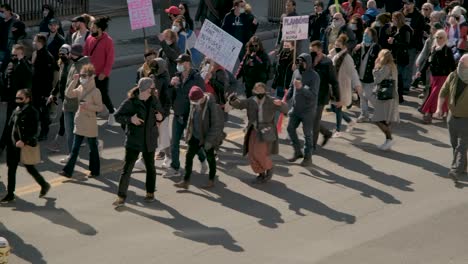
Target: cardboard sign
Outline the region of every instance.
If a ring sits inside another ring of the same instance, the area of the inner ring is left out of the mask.
[[[207,57],[214,60],[215,62],[219,64],[227,70],[233,72],[239,54],[242,48],[242,43],[214,24],[208,20],[205,20],[196,42],[195,48],[202,53]]]
[[[293,16],[289,17],[283,17],[282,39],[285,40],[301,40],[306,39],[308,38],[309,20],[309,16]]]
[[[150,27],[155,25],[155,20],[153,8],[152,0],[127,0],[127,2],[129,13],[129,17],[132,30],[135,30]]]

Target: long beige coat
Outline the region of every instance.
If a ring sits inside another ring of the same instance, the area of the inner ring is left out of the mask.
[[[352,102],[352,90],[357,86],[361,85],[357,71],[354,62],[352,58],[349,54],[346,54],[340,69],[336,69],[337,73],[338,80],[340,92],[340,102],[342,106],[349,106]],[[338,59],[343,53],[348,52],[345,50],[341,51],[340,53],[336,53],[334,48],[330,53],[333,63],[335,66]]]
[[[75,121],[74,133],[78,135],[90,138],[94,138],[98,136],[98,130],[96,114],[97,112],[101,112],[103,109],[102,97],[100,91],[96,87],[95,83],[94,78],[91,78],[89,82],[85,85],[81,85],[77,86],[78,81],[74,80],[70,84],[65,91],[65,95],[70,98],[78,98],[78,100],[82,100],[86,101],[87,105],[86,110],[80,107],[76,113],[74,123]],[[92,91],[88,93],[91,89]]]

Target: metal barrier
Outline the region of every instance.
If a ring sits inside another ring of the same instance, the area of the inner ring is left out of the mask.
[[[5,0],[2,2],[8,3],[12,6],[13,12],[19,15],[22,21],[24,21],[28,24],[33,24],[37,23],[41,21],[43,17],[42,12],[42,4],[48,4],[53,8],[55,13],[55,17],[61,18],[66,17],[70,17],[84,13],[87,13],[89,8],[89,0],[58,0],[54,1],[28,0]]]
[[[279,22],[281,18],[281,15],[285,12],[285,8],[286,0],[269,0],[268,9],[268,20],[272,22]]]

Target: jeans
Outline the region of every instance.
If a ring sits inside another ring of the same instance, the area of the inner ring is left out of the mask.
[[[196,154],[204,147],[200,145],[200,141],[197,138],[193,137],[189,140],[188,145],[188,150],[186,154],[185,171],[184,181],[189,182],[192,172],[193,164],[193,160]],[[215,179],[216,173],[216,167],[215,150],[216,149],[212,148],[208,150],[205,149],[206,157],[209,167],[209,179],[213,181]]]
[[[171,154],[172,158],[171,165],[172,168],[178,170],[180,167],[180,140],[182,139],[183,133],[187,125],[187,121],[181,116],[177,116],[175,114],[173,119],[172,126],[172,137]],[[198,152],[198,154],[200,162],[204,162],[206,159],[205,154],[201,148]]]
[[[314,119],[313,130],[313,148],[316,149],[319,133],[326,137],[330,137],[332,136],[332,132],[326,128],[326,127],[321,124],[321,120],[323,112],[325,105],[318,105],[316,114]]]
[[[360,96],[360,103],[361,113],[360,115],[364,117],[369,118],[369,103],[374,104],[374,100],[373,91],[375,87],[375,83],[362,83],[362,93],[358,96]]]
[[[304,138],[305,139],[304,154],[305,158],[311,158],[312,154],[313,140],[313,132],[314,128],[313,126],[316,113],[312,112],[308,113],[304,113],[300,116],[292,113],[289,117],[289,121],[287,129],[289,137],[290,137],[295,153],[301,153],[301,147],[299,139],[296,131],[301,122],[302,123]]]
[[[352,121],[348,114],[347,113],[342,111],[342,107],[336,107],[336,106],[332,104],[332,111],[335,112],[336,116],[336,131],[339,132],[341,131],[342,120],[344,119],[347,123],[350,123]]]
[[[119,184],[118,192],[118,196],[125,199],[127,195],[131,173],[138,158],[140,151],[132,149],[126,148],[125,151],[125,162],[123,166]],[[143,152],[142,154],[146,169],[146,181],[145,185],[147,193],[155,193],[156,177],[156,173],[154,161],[155,153],[154,151],[152,152]]]
[[[73,129],[74,131],[74,122],[75,112],[69,112],[65,111],[63,112],[64,118],[65,133],[67,141],[67,145],[69,153],[73,152],[72,151],[74,136]]]
[[[109,95],[109,78],[107,77],[103,80],[102,81],[98,79],[97,75],[95,78],[96,87],[100,90],[103,104],[105,105],[111,115],[112,114],[115,112],[114,107],[112,103],[111,99]]]
[[[89,168],[91,175],[96,176],[100,176],[100,160],[98,148],[98,143],[97,136],[93,138],[88,138],[89,156]],[[72,151],[69,160],[63,169],[66,174],[71,175],[73,174],[75,165],[79,154],[80,149],[84,136],[74,134],[74,138]]]
[[[16,186],[16,174],[18,165],[20,161],[20,157],[21,149],[13,145],[13,142],[9,142],[7,146],[7,155],[8,177],[8,185],[7,189],[8,195],[14,195],[15,190]],[[43,189],[47,186],[47,183],[41,174],[37,170],[34,165],[24,165],[28,172]]]
[[[468,139],[468,118],[461,118],[453,117],[450,113],[447,120],[451,143],[453,151],[453,159],[451,167],[451,171],[459,175],[463,174],[467,168],[467,161]]]

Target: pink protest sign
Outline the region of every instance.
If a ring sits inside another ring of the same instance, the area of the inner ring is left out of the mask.
[[[153,26],[155,25],[155,20],[152,2],[152,0],[127,0],[128,7],[129,13],[129,17],[132,30],[135,30]]]

